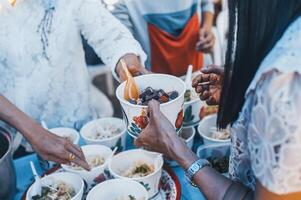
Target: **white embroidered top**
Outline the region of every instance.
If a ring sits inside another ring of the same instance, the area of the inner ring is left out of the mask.
[[[284,194],[301,191],[301,120],[300,116],[301,110],[301,44],[301,16],[286,30],[286,32],[262,63],[255,77],[246,93],[246,101],[238,120],[234,124],[232,128],[232,145],[230,161],[230,177],[234,180],[240,181],[250,188],[255,189],[255,181],[256,179],[265,187],[272,192],[279,194]]]
[[[64,126],[77,128],[92,117],[93,111],[91,104],[89,80],[81,38],[81,34],[85,37],[107,66],[112,66],[113,73],[119,59],[127,53],[133,53],[140,56],[141,60],[145,61],[146,57],[140,46],[133,38],[130,32],[104,8],[99,0],[60,0],[56,2],[52,20],[48,20],[41,26],[41,22],[45,15],[44,1],[50,0],[17,0],[15,7],[8,4],[9,0],[0,0],[0,92],[19,108],[34,118],[39,121],[43,120],[51,127]],[[46,29],[44,34],[41,29],[51,26],[50,30]],[[45,46],[42,41],[46,44],[46,50],[42,50]]]

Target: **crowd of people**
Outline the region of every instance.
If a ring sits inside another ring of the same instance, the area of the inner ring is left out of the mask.
[[[10,129],[23,135],[25,139],[21,143],[27,150],[32,147],[42,158],[60,163],[74,162],[88,170],[90,169],[80,148],[72,144],[67,140],[50,133],[39,124],[43,121],[50,127],[72,127],[78,129],[86,122],[92,119],[97,111],[91,100],[91,91],[82,42],[83,36],[104,63],[112,68],[112,72],[119,81],[127,80],[119,60],[125,61],[131,74],[137,76],[149,73],[164,73],[179,76],[184,75],[189,64],[193,64],[195,71],[203,71],[193,81],[193,86],[202,99],[210,105],[219,105],[217,125],[222,129],[231,124],[231,149],[229,179],[215,171],[205,159],[197,157],[176,134],[174,128],[160,111],[159,103],[153,100],[149,104],[150,123],[135,141],[136,146],[161,153],[177,161],[186,172],[192,184],[198,187],[207,199],[301,199],[301,158],[298,153],[301,149],[301,125],[299,116],[301,96],[299,91],[301,67],[301,0],[228,0],[229,18],[228,45],[225,66],[210,66],[205,68],[210,62],[207,58],[214,48],[215,38],[212,29],[214,22],[214,3],[209,0],[152,0],[118,0],[112,10],[107,11],[100,0],[17,0],[12,4],[6,0],[0,0],[0,118]],[[209,85],[199,84],[210,81]]]

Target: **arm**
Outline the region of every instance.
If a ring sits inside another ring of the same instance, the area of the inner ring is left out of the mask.
[[[147,73],[145,69],[142,65],[146,60],[146,56],[141,47],[139,43],[134,39],[132,35],[127,28],[122,25],[117,19],[104,8],[100,1],[96,0],[83,0],[78,8],[77,13],[77,22],[80,30],[85,38],[88,42],[93,48],[98,55],[104,61],[106,65],[111,66],[113,73],[117,79],[118,77],[115,72],[122,76],[122,80],[124,75],[119,73],[123,72],[121,68],[119,61],[123,57],[128,66],[131,73],[135,75]]]
[[[151,101],[148,109],[150,113],[150,121],[148,125],[145,130],[141,133],[138,139],[136,139],[135,144],[139,147],[143,147],[150,150],[162,153],[168,157],[178,162],[182,168],[186,170],[192,163],[198,159],[198,158],[186,145],[184,141],[177,136],[175,131],[173,127],[168,120],[160,111],[159,103],[156,101]],[[219,200],[223,199],[228,200],[232,200],[234,194],[237,199],[242,199],[246,200],[247,197],[243,198],[249,190],[245,187],[228,179],[210,167],[203,167],[193,178],[194,182],[207,199],[214,200]],[[248,195],[252,195],[251,191]],[[249,196],[248,199],[252,199]]]
[[[200,30],[200,34],[198,43],[196,44],[197,48],[197,50],[201,51],[205,53],[210,53],[215,43],[215,38],[213,34],[212,29],[214,17],[214,6],[213,2],[210,1],[212,0],[202,0],[201,4],[202,18]]]
[[[114,4],[114,8],[111,12],[121,23],[127,27],[132,34],[134,33],[134,27],[131,19],[129,13],[129,11],[124,1],[125,0],[120,0]]]
[[[69,154],[72,153],[77,157],[71,162],[78,164],[86,169],[89,169],[89,167],[81,150],[77,147],[69,142],[65,139],[57,136],[51,133],[44,129],[31,118],[24,113],[8,101],[4,96],[0,94],[0,119],[18,130],[31,144],[36,152],[38,153],[45,159],[57,162],[58,163],[70,163]]]

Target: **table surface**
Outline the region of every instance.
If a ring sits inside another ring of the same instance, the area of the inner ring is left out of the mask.
[[[43,171],[40,167],[36,154],[33,154],[28,156],[17,159],[14,162],[16,171],[17,181],[17,193],[14,199],[15,200],[20,200],[23,194],[33,181],[33,177],[30,166],[29,161],[33,161],[36,167],[39,174],[39,175],[43,175]],[[198,189],[190,185],[185,177],[184,172],[180,167],[172,167],[173,170],[177,176],[179,181],[181,185],[182,192],[181,193],[181,200],[205,200],[204,196],[201,193]],[[127,146],[127,149],[131,149],[132,147]]]

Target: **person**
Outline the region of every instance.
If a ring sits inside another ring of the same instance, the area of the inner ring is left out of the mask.
[[[73,0],[71,4],[68,0],[17,0],[12,5],[6,0],[0,0],[0,115],[0,119],[18,130],[31,144],[34,150],[45,159],[61,163],[74,162],[88,169],[81,150],[64,139],[57,137],[40,127],[39,123],[44,120],[49,128],[58,127],[70,127],[79,130],[83,124],[95,117],[94,107],[91,103],[91,98],[88,75],[81,38],[83,36],[107,65],[112,67],[112,73],[121,80],[125,80],[125,75],[120,64],[120,58],[125,61],[131,73],[136,76],[147,72],[143,66],[146,56],[138,42],[134,40],[130,32],[104,8],[99,0]],[[103,98],[99,105],[107,106],[107,99]],[[29,147],[26,142],[22,141],[23,146]]]
[[[227,60],[224,71],[213,66],[194,79],[193,85],[207,103],[219,103],[220,108],[218,115],[217,126],[223,128],[231,124],[231,152],[229,165],[229,179],[216,172],[205,159],[199,158],[187,148],[184,142],[177,137],[175,132],[161,112],[158,103],[153,102],[149,105],[150,123],[137,139],[136,144],[150,150],[158,151],[176,160],[186,171],[190,180],[194,182],[203,193],[207,199],[283,199],[290,200],[301,199],[301,158],[299,153],[301,149],[301,126],[300,119],[301,105],[301,94],[300,90],[301,80],[301,1],[269,0],[229,0],[230,27]],[[198,83],[211,82],[206,86]]]
[[[128,1],[124,0],[118,0],[114,5],[111,11],[133,34],[135,38],[139,41],[148,56],[146,67],[151,71],[155,73],[162,73],[171,74],[177,76],[181,76],[186,73],[188,65],[192,64],[195,72],[205,66],[205,62],[204,53],[208,53],[212,52],[215,40],[212,29],[214,14],[214,4],[209,0],[166,0],[162,1],[156,0],[132,0]]]

